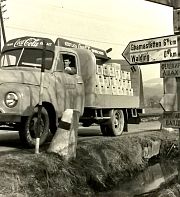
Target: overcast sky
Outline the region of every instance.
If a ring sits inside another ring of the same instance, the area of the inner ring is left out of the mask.
[[[108,54],[115,59],[123,58],[121,54],[130,41],[140,40],[148,38],[159,37],[173,34],[173,12],[171,7],[169,7],[153,3],[143,0],[11,0],[13,1],[7,0],[7,11],[6,15],[9,15],[9,19],[5,21],[7,40],[17,37],[29,35],[36,36],[42,36],[52,38],[54,41],[57,37],[61,37],[87,44],[98,48],[107,49],[111,47],[114,50]],[[159,64],[142,66],[143,75],[143,79],[147,80],[151,78],[159,77]]]

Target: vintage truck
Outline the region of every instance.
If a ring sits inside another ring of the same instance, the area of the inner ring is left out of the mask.
[[[26,36],[10,40],[4,45],[1,55],[0,80],[0,124],[10,126],[19,131],[19,135],[22,142],[29,147],[34,147],[37,125],[37,116],[39,99],[41,70],[42,60],[44,63],[45,69],[44,76],[42,105],[40,145],[45,142],[50,132],[55,133],[59,122],[65,109],[74,109],[80,113],[80,122],[84,126],[89,126],[93,124],[99,124],[103,135],[106,136],[114,136],[121,135],[123,131],[128,131],[128,123],[140,123],[139,113],[142,113],[143,105],[143,88],[141,72],[140,68],[136,65],[134,71],[131,71],[130,65],[124,60],[114,60],[108,57],[106,51],[96,48],[75,42],[61,38],[57,38],[55,42],[48,38],[30,37]],[[75,67],[77,73],[71,74],[65,71],[63,61],[67,58],[71,60],[71,66]],[[42,54],[44,41],[46,44],[44,60]]]

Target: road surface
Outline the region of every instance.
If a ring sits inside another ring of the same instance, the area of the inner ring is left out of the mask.
[[[17,131],[1,130],[0,131],[0,152],[4,152],[11,151],[19,149],[23,149],[23,147],[19,139],[18,133]],[[138,132],[148,131],[155,130],[159,130],[160,128],[160,122],[158,121],[153,121],[151,122],[142,122],[138,125],[134,124],[132,125],[128,125],[128,128],[129,132],[124,132],[123,135],[128,135],[129,133]],[[80,141],[86,139],[97,138],[97,136],[101,137],[102,135],[99,126],[91,126],[91,127],[84,128],[86,127],[80,127],[78,133],[78,140]]]

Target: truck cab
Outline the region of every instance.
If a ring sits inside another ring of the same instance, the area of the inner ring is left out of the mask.
[[[4,46],[1,56],[0,81],[0,89],[1,93],[0,98],[0,122],[2,125],[6,124],[19,130],[20,138],[24,144],[32,147],[35,143],[35,129],[37,125],[37,117],[39,98],[42,58],[42,48],[43,43],[41,38],[29,37],[24,37],[11,40]],[[43,125],[41,133],[40,144],[44,143],[50,130],[53,134],[55,132],[63,112],[68,108],[76,110],[82,115],[84,110],[84,84],[81,75],[79,53],[69,48],[60,47],[55,45],[51,39],[44,39],[46,43],[45,58],[45,66],[43,90],[43,98],[42,103],[43,107],[42,112],[42,125]],[[71,60],[71,65],[75,70],[74,74],[66,72],[63,61],[67,59]]]

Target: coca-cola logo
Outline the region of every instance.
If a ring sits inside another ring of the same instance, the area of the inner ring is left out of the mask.
[[[23,39],[19,39],[14,43],[14,47],[24,47],[22,46],[31,47],[38,47],[36,46],[44,44],[40,42],[42,42],[42,40],[41,39],[31,38],[27,38],[29,39],[25,39],[21,40]]]

